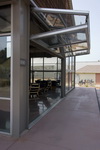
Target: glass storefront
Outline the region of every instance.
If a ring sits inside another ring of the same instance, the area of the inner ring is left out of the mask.
[[[30,69],[31,67],[30,74],[30,89],[29,106],[29,123],[31,123],[33,121],[49,108],[57,101],[60,99],[61,95],[61,59],[60,59],[57,57],[41,57],[37,58],[33,57],[32,59],[31,57],[31,62]]]
[[[10,132],[10,101],[9,100],[5,100],[0,98],[0,131],[5,132]]]
[[[0,37],[0,131],[3,132],[10,132],[10,97],[11,89],[10,91],[11,85],[11,79],[10,81],[11,73],[11,42],[11,38],[10,34],[11,30],[11,8],[8,4],[8,6],[0,6]],[[9,37],[8,35],[9,33]]]
[[[66,83],[65,87],[66,85],[65,92],[66,93],[71,90],[71,89],[75,87],[74,82],[75,84],[75,66],[74,61],[75,57],[67,57],[66,60]]]
[[[41,9],[37,7],[35,8],[32,2],[26,4],[24,1],[16,1],[16,3],[12,3],[12,1],[8,0],[0,0],[0,7],[0,132],[4,132],[9,134],[11,130],[12,135],[17,135],[21,133],[27,126],[27,122],[31,123],[48,109],[61,99],[61,97],[64,97],[67,92],[74,88],[75,80],[75,67],[74,56],[84,54],[88,54],[90,45],[88,40],[89,36],[88,34],[89,30],[88,23],[89,25],[89,14],[82,12],[77,12],[70,10],[62,10],[62,14],[60,9],[44,9],[41,13]],[[77,17],[84,16],[82,23],[74,21],[75,17],[76,18],[75,14]],[[65,58],[66,60],[66,77],[65,74]],[[65,89],[65,83],[66,85],[66,92]],[[12,37],[10,36],[12,31]],[[30,12],[30,17],[28,16]],[[11,47],[13,48],[11,51]],[[18,77],[16,80],[16,76]]]
[[[0,46],[0,97],[5,97],[10,98],[10,69],[11,53],[11,38],[8,36],[2,36],[4,37],[0,37],[0,43],[2,43]]]
[[[0,130],[2,131],[6,130],[4,131],[8,132],[10,131],[10,76],[11,68],[10,70],[11,58],[11,37],[9,36],[3,36],[1,37],[0,38],[0,112],[1,110],[0,115]],[[9,124],[9,128],[7,125],[5,124]]]
[[[60,59],[56,57],[46,58],[48,57],[44,57],[40,58],[31,58],[31,79],[30,81],[31,83],[36,81],[37,80],[41,79],[42,80],[50,80],[48,79],[53,80],[61,80],[61,59]]]

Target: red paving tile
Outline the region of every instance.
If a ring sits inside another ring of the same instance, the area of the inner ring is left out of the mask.
[[[1,135],[0,139],[0,150],[23,150],[21,149],[28,150],[57,150],[100,150],[100,116],[99,112],[98,105],[94,88],[76,88],[63,99],[65,100],[62,101],[46,115],[35,125],[26,133],[22,136],[16,141],[11,140],[11,141],[5,139],[3,143],[2,144]],[[4,143],[4,148],[3,146]]]

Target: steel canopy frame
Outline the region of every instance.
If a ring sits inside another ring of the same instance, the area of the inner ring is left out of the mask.
[[[86,40],[81,41],[82,42],[76,41],[75,43],[71,43],[70,41],[70,43],[64,42],[66,43],[61,43],[54,45],[53,44],[49,46],[48,44],[48,48],[55,48],[53,47],[57,48],[64,47],[66,45],[70,45],[70,46],[74,44],[83,43],[84,43],[84,41],[88,42],[87,43],[87,48],[85,49],[79,49],[78,52],[79,51],[87,50],[86,54],[89,54],[90,52],[90,34],[89,17],[89,12],[87,11],[83,12],[85,11],[80,11],[63,9],[59,9],[45,8],[40,8],[34,5],[33,4],[34,8],[33,6],[32,11],[33,14],[37,14],[37,16],[40,14],[42,14],[43,17],[45,15],[42,13],[56,14],[60,15],[60,19],[64,26],[62,29],[58,29],[52,30],[45,32],[34,35],[31,35],[30,40],[36,42],[34,41],[38,42],[39,39],[43,40],[42,39],[57,35],[65,34],[65,33],[69,34],[69,33],[73,34],[75,32],[77,33],[83,30],[86,35]],[[86,18],[85,23],[80,25],[76,25],[69,27],[68,28],[66,24],[65,23],[64,18],[62,18],[62,14],[74,15],[85,16]],[[69,55],[71,53],[73,53],[73,56],[75,56],[75,51],[71,51],[73,50],[69,51]],[[83,55],[83,51],[82,53],[79,54],[82,55]],[[64,52],[65,54],[67,53],[65,52]],[[48,24],[47,26],[49,27]],[[76,50],[77,52],[77,48]],[[85,55],[85,51],[84,52]],[[45,23],[46,25],[46,22]],[[51,50],[52,52],[52,49]],[[77,56],[77,53],[76,54]]]
[[[34,40],[48,37],[55,35],[57,35],[65,33],[71,33],[75,31],[84,30],[82,29],[87,29],[88,26],[86,24],[84,25],[80,25],[75,27],[71,27],[62,29],[54,30],[56,31],[51,31],[44,33],[42,33],[34,35],[33,35],[29,38],[32,40],[36,39]]]
[[[49,13],[47,12],[51,13],[64,14],[78,15],[88,16],[89,14],[88,10],[87,12],[85,11],[86,12],[82,11],[79,11],[67,9],[59,9],[45,8],[41,8],[37,7],[39,8],[36,7],[34,9],[33,7],[33,12],[44,12]]]

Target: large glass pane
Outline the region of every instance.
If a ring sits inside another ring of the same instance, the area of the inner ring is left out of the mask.
[[[44,42],[45,42],[47,47],[51,49],[51,51],[57,52],[58,53],[57,49],[55,48],[60,47],[67,46],[65,47],[66,51],[66,52],[72,50],[74,51],[78,49],[79,50],[84,49],[88,49],[87,38],[86,34],[86,30],[84,29],[80,29],[82,30],[74,31],[72,32],[74,33],[67,33],[67,32],[63,34],[50,36],[48,37],[44,37],[40,39]],[[39,42],[41,41],[37,39],[36,41]]]
[[[62,59],[58,58],[58,70],[61,70],[61,60]]]
[[[8,100],[0,100],[0,131],[6,132],[10,132],[10,101]]]
[[[83,50],[79,51],[73,52],[74,57],[76,55],[80,55],[89,54],[88,50]]]
[[[44,80],[55,80],[56,78],[56,72],[44,72]]]
[[[72,72],[72,89],[75,85],[75,80],[74,75],[75,77],[75,72]]]
[[[75,70],[74,61],[74,57],[72,57],[72,68],[71,66],[72,74],[72,89],[75,85]]]
[[[32,58],[31,62],[32,60],[33,62],[33,69],[36,70],[43,70],[43,58]]]
[[[43,80],[43,72],[34,72],[34,82],[38,80]]]
[[[67,83],[69,83],[68,78],[69,80],[68,76],[69,68],[69,58],[66,58],[66,82],[65,87],[66,85],[65,92],[67,92],[69,88],[69,84]]]
[[[86,42],[85,43],[81,43],[75,44],[72,45],[72,51],[81,50],[83,50],[81,49],[85,50],[89,47],[88,46]]]
[[[70,72],[69,75],[69,89],[73,88],[72,87],[72,72]]]
[[[54,27],[64,27],[64,25],[60,18],[60,15],[58,14],[46,14],[46,22],[47,22],[49,26]]]
[[[50,57],[32,58],[30,56],[30,64],[31,68],[30,73],[30,86],[29,103],[29,123],[31,122],[38,117],[44,112],[57,101],[60,99],[61,93],[61,59],[60,59],[56,57],[48,56]]]
[[[84,24],[86,23],[86,16],[85,15],[83,16],[84,15],[79,15],[65,14],[60,14],[60,12],[58,13],[42,13],[42,16],[41,15],[40,13],[37,14],[41,16],[39,17],[42,17],[42,19],[43,19],[45,23],[49,25],[49,27],[54,28],[56,27],[57,28],[71,27]]]
[[[9,98],[10,96],[10,65],[11,49],[11,37],[9,36],[2,36],[4,37],[0,37],[0,97],[5,97]]]
[[[11,10],[9,5],[7,6],[0,6],[0,33],[7,33],[11,32]]]
[[[44,61],[44,70],[57,70],[57,57],[46,58],[45,56]]]
[[[63,40],[64,43],[67,44],[75,43],[85,41],[87,40],[86,34],[86,30],[84,29],[82,29],[78,31],[73,31],[73,33],[68,33],[62,34],[60,35]]]
[[[71,69],[73,72],[74,70],[74,57],[72,57]]]
[[[53,72],[44,72],[44,80],[57,80],[55,81],[60,80],[61,80],[61,72],[55,72],[51,71]]]

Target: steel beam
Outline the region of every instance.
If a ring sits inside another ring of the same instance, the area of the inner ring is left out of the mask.
[[[64,57],[60,54],[58,54],[50,49],[42,45],[40,44],[42,43],[38,43],[38,42],[33,40],[31,43],[31,44],[41,50],[42,50],[42,49],[50,54],[60,58],[62,58]]]
[[[54,48],[66,46],[71,45],[83,43],[87,43],[87,41],[77,41],[79,42],[75,42],[71,43],[72,42],[68,43],[61,44],[53,45],[49,46],[49,48]]]
[[[47,33],[42,33],[34,35],[33,34],[30,38],[30,40],[34,40],[44,38],[50,37],[50,36],[62,34],[67,33],[71,33],[75,31],[75,32],[80,30],[87,29],[88,25],[86,24],[82,25],[81,25],[73,27],[66,28],[58,30],[46,32]]]
[[[33,8],[33,11],[36,12],[40,12],[51,13],[64,14],[77,15],[88,16],[89,15],[89,11],[80,11],[65,9],[60,9],[46,8]]]

